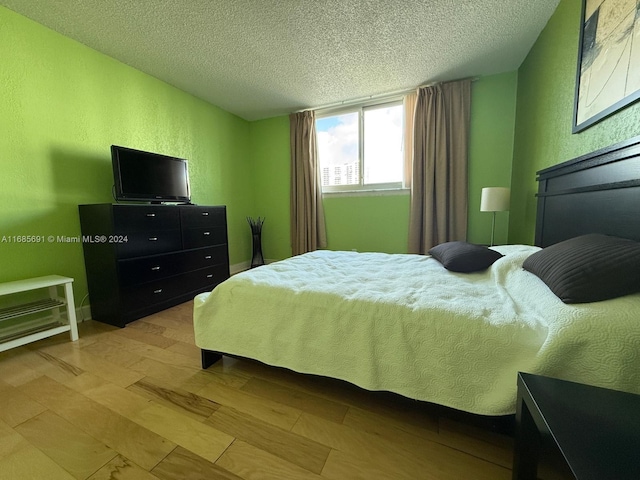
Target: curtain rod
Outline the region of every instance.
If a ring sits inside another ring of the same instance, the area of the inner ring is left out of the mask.
[[[425,84],[412,88],[394,91],[385,93],[372,95],[323,105],[315,107],[311,107],[298,110],[295,112],[297,113],[314,110],[323,110],[362,103],[372,100],[403,95],[410,93],[422,88],[433,86],[440,84],[449,83],[453,81],[459,81],[457,80],[450,81],[434,82]],[[480,77],[472,77],[470,81],[475,82]]]

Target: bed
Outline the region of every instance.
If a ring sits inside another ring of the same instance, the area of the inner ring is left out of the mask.
[[[515,412],[516,372],[523,371],[640,393],[640,292],[595,302],[567,304],[551,291],[549,283],[522,267],[585,234],[601,233],[621,239],[640,240],[640,137],[538,172],[536,246],[510,245],[492,247],[502,255],[485,270],[469,273],[451,272],[432,256],[322,251],[313,252],[238,274],[208,293],[197,296],[193,307],[196,344],[202,349],[204,369],[223,354],[244,357],[300,372],[341,379],[369,390],[382,390],[476,414],[498,416]]]

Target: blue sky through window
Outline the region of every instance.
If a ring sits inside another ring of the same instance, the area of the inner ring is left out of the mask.
[[[323,186],[370,184],[402,182],[402,124],[403,108],[401,104],[367,109],[363,112],[365,118],[359,119],[359,110],[316,119],[316,127],[319,155]],[[364,121],[364,146],[359,145],[360,141],[359,127],[360,121]],[[360,165],[360,149],[364,150],[364,164]]]

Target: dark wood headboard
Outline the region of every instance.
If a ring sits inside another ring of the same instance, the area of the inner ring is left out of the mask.
[[[537,213],[535,245],[543,247],[577,236],[589,233],[599,233],[640,240],[640,136],[536,172],[539,185],[537,196]]]

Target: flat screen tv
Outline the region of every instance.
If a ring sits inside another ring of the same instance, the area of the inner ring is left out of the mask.
[[[190,202],[190,192],[187,161],[184,159],[112,145],[111,150],[114,178],[115,191],[114,196],[117,201],[147,201],[156,203],[167,202]]]

